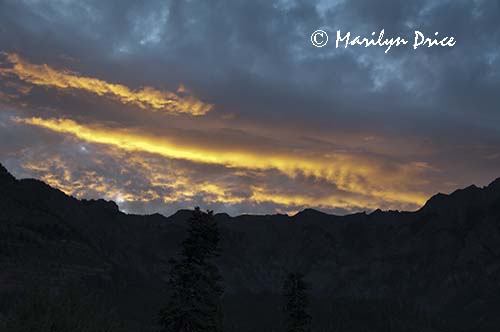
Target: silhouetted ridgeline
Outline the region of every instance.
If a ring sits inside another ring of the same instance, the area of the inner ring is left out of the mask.
[[[439,194],[433,197],[417,212],[384,212],[378,210],[370,214],[363,213],[340,217],[308,209],[292,217],[281,215],[231,217],[226,214],[215,215],[221,234],[221,253],[218,264],[225,286],[224,297],[225,331],[282,331],[282,301],[280,297],[283,281],[289,271],[300,271],[311,288],[312,331],[500,331],[500,179],[483,188],[472,186],[449,195]],[[17,180],[0,166],[0,313],[0,321],[9,321],[11,332],[20,311],[35,307],[32,303],[45,303],[44,308],[54,306],[53,313],[73,305],[80,309],[69,311],[101,326],[103,317],[113,320],[108,330],[147,331],[153,330],[157,312],[165,304],[169,261],[177,252],[186,232],[186,222],[192,211],[182,210],[169,217],[126,215],[112,202],[77,200],[37,180]],[[38,312],[38,316],[51,315]]]

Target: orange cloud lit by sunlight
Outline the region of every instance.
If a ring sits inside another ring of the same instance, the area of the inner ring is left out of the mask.
[[[225,204],[229,205],[242,204],[273,204],[277,212],[293,214],[306,207],[325,208],[341,208],[347,211],[359,211],[365,209],[374,209],[381,206],[382,202],[372,197],[356,197],[346,196],[341,198],[330,195],[315,197],[306,194],[282,192],[271,184],[253,184],[248,188],[240,188],[234,192],[227,189],[235,184],[218,181],[210,182],[198,179],[181,168],[172,173],[172,169],[160,160],[154,161],[139,154],[132,155],[120,153],[115,150],[106,149],[103,153],[107,156],[111,156],[126,169],[132,170],[145,182],[138,186],[137,183],[121,182],[114,178],[99,175],[94,171],[75,171],[76,167],[57,155],[46,159],[36,159],[23,162],[22,167],[31,174],[50,185],[78,198],[94,197],[117,201],[119,205],[124,202],[147,203],[158,201],[168,204],[173,203],[182,203],[186,206],[193,206],[197,204],[196,199],[201,198],[204,204]],[[245,190],[240,189],[248,189],[249,193],[245,195]],[[101,163],[98,158],[95,163]],[[403,207],[412,207],[410,204]]]
[[[203,183],[196,186],[185,186],[193,189],[193,196],[197,191],[212,195],[214,200],[231,203],[247,200],[258,202],[271,202],[288,206],[361,207],[377,207],[389,202],[393,207],[418,207],[426,201],[427,194],[411,189],[414,181],[422,170],[422,165],[415,163],[393,165],[388,169],[375,165],[373,160],[365,160],[356,155],[339,154],[324,156],[308,156],[291,153],[262,154],[255,151],[232,151],[192,146],[185,146],[161,137],[150,136],[134,131],[110,128],[95,124],[84,125],[68,119],[59,119],[25,118],[15,117],[14,122],[41,127],[58,133],[70,135],[86,142],[108,145],[131,152],[149,153],[172,159],[183,160],[197,163],[219,165],[234,171],[243,170],[257,170],[262,171],[277,170],[291,179],[298,179],[302,177],[311,177],[319,181],[325,181],[346,194],[341,197],[324,196],[316,197],[307,193],[295,193],[277,192],[253,186],[251,197],[238,197],[224,193],[224,188],[219,185]]]
[[[305,207],[326,208],[342,208],[348,211],[358,211],[364,209],[375,209],[384,205],[384,200],[375,197],[363,195],[344,195],[340,197],[331,194],[323,195],[315,195],[307,190],[302,193],[295,192],[291,193],[284,191],[279,186],[275,186],[271,183],[261,184],[254,183],[247,188],[238,188],[239,190],[235,193],[227,189],[232,185],[228,183],[218,183],[203,181],[198,181],[181,170],[177,170],[174,176],[166,176],[165,169],[152,166],[154,163],[150,159],[146,160],[139,154],[127,157],[125,162],[134,169],[140,169],[143,178],[147,178],[152,187],[171,187],[175,190],[170,196],[160,198],[166,203],[171,203],[188,200],[198,194],[203,196],[205,203],[223,203],[228,204],[251,203],[259,204],[264,203],[271,203],[282,207],[281,211],[291,213],[296,212]],[[230,169],[231,173],[237,176],[243,176],[247,175],[244,170]],[[398,207],[410,209],[415,207],[419,204],[405,203]],[[248,195],[241,193],[241,189],[246,189],[250,191]],[[116,158],[125,159],[118,157],[116,153],[112,153]]]
[[[111,155],[123,165],[138,172],[145,181],[149,189],[128,188],[123,184],[116,183],[113,179],[99,175],[94,171],[86,171],[78,175],[72,173],[73,168],[57,155],[45,160],[33,160],[23,163],[22,167],[36,175],[39,179],[69,195],[79,198],[83,198],[90,193],[97,197],[102,197],[109,200],[118,200],[134,202],[149,202],[155,200],[160,200],[166,203],[189,201],[197,195],[202,195],[205,202],[211,203],[215,202],[219,203],[234,204],[245,202],[245,198],[233,195],[225,190],[221,185],[204,181],[197,181],[184,174],[182,170],[176,171],[174,175],[168,175],[163,168],[158,169],[137,156],[124,156],[109,149],[106,154]],[[174,189],[167,195],[161,195],[155,190],[158,188],[169,188]]]
[[[12,65],[12,68],[0,68],[0,76],[7,76],[16,75],[20,80],[34,85],[41,86],[52,87],[58,89],[75,89],[84,91],[95,94],[99,96],[108,96],[124,104],[132,104],[144,109],[149,109],[155,111],[162,111],[171,114],[188,114],[196,116],[203,115],[209,112],[213,107],[213,105],[205,103],[190,94],[184,86],[180,86],[177,93],[166,91],[161,91],[148,86],[138,90],[133,90],[124,85],[110,83],[96,78],[81,76],[77,74],[67,71],[56,70],[45,64],[41,65],[32,64],[26,61],[16,54],[7,53],[6,56],[7,61]]]

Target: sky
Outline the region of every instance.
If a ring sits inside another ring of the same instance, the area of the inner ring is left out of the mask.
[[[18,178],[37,178],[77,198],[114,200],[124,212],[143,214],[161,213],[168,215],[182,208],[199,207],[232,214],[295,213],[307,207],[338,214],[377,210],[417,210],[436,192],[448,192],[473,184],[483,186],[500,176],[500,2],[492,0],[423,0],[419,1],[373,0],[294,1],[290,0],[133,1],[67,0],[0,0],[0,161]],[[336,30],[369,37],[383,29],[389,37],[404,36],[411,40],[415,29],[427,35],[453,36],[457,41],[454,47],[394,47],[388,52],[379,47],[335,48]],[[319,49],[311,44],[310,35],[319,28],[328,32],[330,44]]]

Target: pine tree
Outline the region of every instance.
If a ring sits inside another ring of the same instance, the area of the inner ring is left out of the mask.
[[[286,332],[306,332],[310,331],[311,317],[308,312],[308,296],[307,292],[308,288],[306,284],[303,280],[303,275],[299,273],[290,273],[285,280],[283,287],[283,292],[285,303],[284,308]]]
[[[219,232],[212,210],[205,213],[196,208],[189,222],[188,237],[182,242],[181,258],[171,261],[171,269],[169,282],[170,290],[170,298],[168,306],[160,313],[160,319],[164,332],[222,332],[222,316],[220,300],[223,290],[221,283],[222,279],[216,266],[212,260],[219,255]]]

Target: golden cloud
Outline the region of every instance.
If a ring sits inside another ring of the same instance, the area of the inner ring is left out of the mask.
[[[245,199],[256,202],[270,202],[291,206],[304,206],[345,207],[349,206],[374,207],[384,202],[396,207],[407,206],[415,207],[424,203],[428,195],[417,190],[412,190],[414,181],[422,170],[420,163],[399,164],[388,167],[378,165],[372,160],[367,160],[355,155],[341,154],[330,154],[322,156],[301,155],[294,153],[261,153],[249,150],[241,151],[183,145],[171,140],[160,137],[151,136],[135,131],[111,128],[96,124],[82,124],[66,119],[21,118],[17,116],[14,121],[44,128],[58,133],[70,135],[86,142],[102,144],[130,152],[150,153],[171,159],[184,160],[197,163],[219,165],[227,168],[235,172],[239,170],[278,171],[289,178],[298,180],[302,177],[308,177],[334,185],[336,192],[345,192],[342,198],[326,195],[320,196],[275,192],[254,186],[251,197],[238,197],[226,194],[221,186],[203,183],[193,187],[193,194],[197,191],[206,193],[223,202],[241,202]]]
[[[144,205],[163,203],[187,207],[198,205],[221,204],[232,206],[255,206],[262,204],[274,207],[275,211],[292,214],[306,207],[312,207],[326,209],[341,208],[347,211],[358,211],[364,209],[373,209],[383,206],[383,202],[373,197],[365,196],[348,195],[341,198],[330,195],[313,197],[314,183],[304,184],[310,190],[302,190],[307,194],[291,193],[273,184],[271,174],[264,183],[254,183],[246,187],[245,184],[234,182],[234,177],[207,180],[206,174],[197,174],[183,168],[167,164],[160,158],[151,158],[139,153],[120,152],[113,148],[105,148],[94,151],[89,164],[90,168],[77,166],[81,161],[57,155],[42,157],[36,156],[22,162],[22,168],[32,176],[40,179],[50,185],[78,198],[103,198],[116,201],[119,205],[129,203],[140,203]],[[92,168],[104,162],[103,155],[107,161],[121,165],[119,171],[104,175]],[[404,205],[405,208],[412,208],[412,205]]]
[[[41,86],[52,87],[58,89],[75,89],[84,91],[95,94],[99,96],[108,96],[124,104],[130,104],[135,105],[143,109],[149,109],[155,111],[162,111],[171,114],[188,114],[196,116],[203,115],[209,112],[213,107],[213,105],[205,103],[190,94],[184,86],[180,86],[176,93],[158,90],[151,87],[144,87],[138,90],[133,90],[124,85],[111,83],[96,78],[81,76],[75,73],[64,70],[56,70],[45,64],[41,65],[32,64],[26,61],[16,54],[6,53],[6,60],[12,65],[12,68],[0,68],[0,75],[5,76],[16,75],[20,80],[34,85]]]

